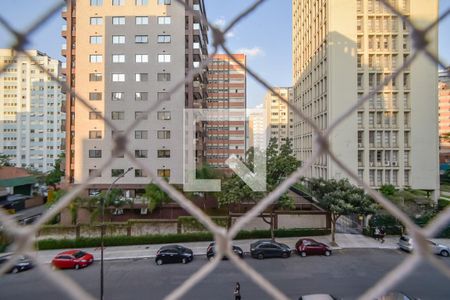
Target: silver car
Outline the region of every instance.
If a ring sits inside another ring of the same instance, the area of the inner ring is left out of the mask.
[[[440,255],[446,257],[448,257],[450,253],[450,248],[447,246],[440,244],[438,244],[434,242],[429,240],[430,246],[434,254]],[[413,242],[411,237],[405,235],[400,237],[398,244],[400,248],[401,249],[410,252],[414,251],[413,250]]]

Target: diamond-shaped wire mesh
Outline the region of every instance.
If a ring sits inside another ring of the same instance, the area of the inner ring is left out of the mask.
[[[422,261],[426,261],[450,279],[450,269],[439,262],[431,252],[426,240],[438,234],[450,221],[450,207],[443,211],[425,228],[419,228],[406,214],[363,181],[347,166],[340,161],[330,149],[327,138],[345,119],[355,112],[358,108],[383,89],[384,86],[397,77],[416,60],[419,54],[424,54],[434,63],[445,67],[438,57],[428,50],[427,34],[450,14],[449,9],[427,28],[419,28],[387,0],[380,0],[392,13],[402,19],[409,28],[415,51],[402,65],[371,92],[357,100],[354,105],[350,108],[323,132],[317,126],[312,120],[280,94],[254,71],[236,60],[226,45],[226,34],[240,22],[249,16],[261,5],[270,0],[259,0],[240,13],[223,31],[209,23],[205,17],[186,5],[183,0],[176,0],[177,5],[184,5],[187,11],[196,15],[209,25],[212,30],[214,54],[221,48],[255,80],[288,105],[291,110],[311,127],[317,137],[315,141],[318,150],[274,190],[243,216],[237,220],[228,231],[214,223],[209,217],[182,194],[156,175],[145,165],[135,159],[133,154],[127,149],[125,136],[142,120],[137,120],[127,129],[123,135],[115,139],[115,149],[122,150],[135,165],[147,172],[150,178],[175,201],[199,221],[214,235],[217,246],[217,259],[206,264],[169,295],[165,299],[179,299],[217,267],[223,255],[227,255],[235,266],[275,299],[289,299],[286,295],[246,263],[238,258],[231,249],[231,242],[239,231],[254,218],[258,216],[298,180],[320,155],[327,154],[340,167],[388,212],[402,223],[415,241],[416,251],[364,293],[359,299],[374,299],[395,286]],[[35,224],[28,226],[21,226],[9,215],[0,209],[0,221],[4,229],[13,239],[14,258],[0,268],[0,274],[4,274],[19,256],[33,251],[34,238],[42,225],[46,223],[71,203],[79,193],[86,189],[91,182],[91,178],[71,189],[52,209],[46,212]],[[61,1],[43,16],[31,24],[28,30],[21,32],[15,30],[13,25],[0,17],[0,24],[16,38],[11,48],[27,56],[34,62],[34,57],[24,51],[30,37],[36,30],[45,25],[46,21],[61,10],[66,2]],[[40,271],[69,297],[75,299],[94,299],[72,280],[61,274],[52,273],[49,268],[37,259],[34,259]],[[67,84],[37,63],[36,65],[75,98],[77,103],[90,108],[89,103],[74,90],[70,90]],[[211,61],[211,57],[202,62],[199,68],[190,70],[183,81],[177,83],[170,89],[169,94],[181,89]],[[160,103],[158,101],[146,109],[146,114],[153,112]],[[104,171],[115,159],[112,157],[98,169]],[[109,129],[116,129],[111,121],[103,116],[103,120]],[[7,64],[0,71],[1,75],[11,64]]]

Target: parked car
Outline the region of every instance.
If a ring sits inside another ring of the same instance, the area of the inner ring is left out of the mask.
[[[285,244],[280,243],[270,240],[260,240],[250,245],[250,253],[252,257],[260,259],[276,257],[288,258],[291,253],[291,249]]]
[[[34,266],[33,265],[31,260],[25,256],[21,256],[13,265],[8,271],[8,273],[16,273],[30,269]],[[0,257],[0,269],[4,263],[5,264],[11,260],[13,256],[11,253],[10,253]]]
[[[215,242],[213,242],[209,244],[206,255],[208,259],[208,260],[212,260],[215,257],[216,253],[215,246]],[[243,258],[244,253],[242,249],[240,247],[236,246],[233,245],[232,247],[235,254],[239,256],[241,258]],[[223,259],[228,259],[224,254]]]
[[[171,245],[167,246],[164,246],[159,249],[155,258],[156,264],[161,265],[167,263],[181,263],[185,264],[193,260],[193,251],[190,249],[183,246],[177,245]]]
[[[53,268],[64,269],[68,269],[72,268],[77,269],[86,267],[93,263],[94,258],[92,254],[79,250],[70,250],[68,251],[62,252],[55,256],[55,257],[52,261]]]
[[[447,246],[440,244],[438,244],[432,241],[428,240],[429,243],[432,250],[434,254],[440,255],[446,257],[448,257],[450,253],[450,248]],[[413,241],[411,237],[404,235],[400,237],[398,244],[400,249],[401,249],[408,252],[412,252],[413,250]]]
[[[311,294],[309,295],[304,295],[299,297],[299,300],[336,300],[338,299],[329,294]]]
[[[305,239],[301,239],[296,243],[295,247],[297,251],[297,252],[300,256],[304,257],[308,255],[322,255],[329,256],[333,253],[332,252],[331,248],[325,244],[316,241],[312,239],[307,238]]]
[[[401,292],[390,292],[376,299],[377,300],[414,300],[417,298],[413,298]]]

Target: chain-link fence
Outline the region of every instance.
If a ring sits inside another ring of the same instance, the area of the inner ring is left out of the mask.
[[[450,279],[450,268],[440,262],[432,253],[426,239],[436,236],[450,221],[450,207],[443,211],[424,228],[418,227],[405,213],[359,178],[350,168],[336,158],[335,154],[331,151],[327,138],[341,123],[361,106],[379,92],[392,80],[400,76],[402,72],[415,61],[419,54],[425,54],[432,63],[445,67],[438,57],[428,50],[427,34],[450,14],[449,9],[426,28],[419,28],[387,0],[380,0],[392,13],[400,18],[409,28],[414,51],[404,63],[378,86],[368,94],[362,97],[323,132],[317,125],[293,104],[276,92],[272,86],[258,75],[255,71],[235,60],[226,44],[226,35],[232,28],[254,12],[260,6],[270,0],[258,0],[233,19],[225,29],[221,30],[207,21],[205,17],[186,5],[183,0],[176,0],[177,4],[185,6],[187,10],[196,15],[209,25],[212,31],[214,55],[221,48],[255,80],[285,102],[293,112],[311,126],[316,136],[315,144],[318,150],[283,182],[242,217],[236,221],[228,231],[214,223],[208,216],[181,193],[157,176],[145,165],[135,159],[133,154],[127,148],[126,137],[141,120],[136,120],[125,132],[114,139],[115,152],[122,152],[137,166],[147,172],[151,180],[155,183],[183,208],[200,221],[215,237],[218,258],[206,264],[169,295],[165,299],[179,299],[216,268],[225,254],[235,266],[275,299],[289,299],[286,295],[246,263],[235,255],[231,247],[232,240],[252,219],[257,217],[303,176],[321,154],[326,154],[371,196],[385,209],[402,223],[415,242],[415,251],[400,264],[388,273],[363,294],[359,299],[374,299],[393,288],[423,261],[427,262],[440,272]],[[88,187],[93,179],[89,179],[71,189],[52,209],[47,211],[36,223],[28,226],[21,226],[9,215],[0,209],[0,220],[4,229],[13,240],[14,257],[0,269],[0,274],[4,274],[21,255],[33,253],[34,239],[41,226],[49,221],[71,203],[77,195]],[[17,31],[12,24],[0,17],[0,24],[16,38],[11,48],[27,56],[31,61],[35,60],[25,49],[30,37],[52,17],[60,12],[65,5],[65,1],[61,1],[31,25],[28,29],[22,32]],[[49,267],[38,260],[34,259],[39,271],[72,299],[94,299],[73,281],[62,274],[52,272]],[[76,98],[77,104],[92,108],[87,101],[50,72],[36,63],[39,68]],[[185,87],[185,83],[189,82],[211,61],[211,56],[195,69],[191,69],[183,81],[176,84],[170,89],[169,94]],[[146,115],[152,112],[161,104],[157,101],[146,110]],[[113,130],[117,130],[111,120],[103,117],[106,126]],[[108,161],[99,168],[99,172],[105,170],[115,158],[110,157]],[[12,63],[11,61],[0,70],[1,75]]]

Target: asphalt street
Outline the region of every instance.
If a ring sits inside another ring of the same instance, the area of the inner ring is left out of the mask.
[[[256,260],[246,255],[245,261],[272,282],[292,299],[297,299],[301,294],[320,293],[329,293],[343,299],[354,299],[410,254],[397,250],[368,249],[336,250],[331,257],[314,256],[302,258],[296,255],[286,259],[276,259]],[[208,261],[203,257],[196,257],[193,262],[185,265],[177,264],[157,266],[152,259],[109,261],[105,263],[105,299],[162,299]],[[217,269],[202,282],[189,292],[184,299],[233,299],[233,291],[236,280],[240,282],[242,299],[271,299],[248,278],[242,274],[228,261],[222,261]],[[39,270],[35,269],[21,273],[0,276],[0,300],[10,299],[68,299],[62,287],[56,286],[47,280]],[[396,289],[421,299],[450,299],[450,282],[442,275],[429,266],[425,264],[408,276]],[[55,271],[68,276],[76,281],[95,297],[99,296],[99,263],[95,263],[86,269]],[[450,258],[438,258],[445,264],[450,266]]]

